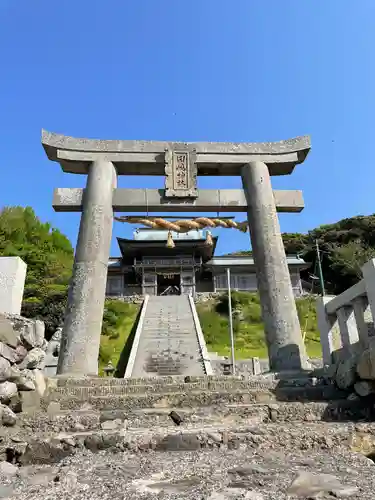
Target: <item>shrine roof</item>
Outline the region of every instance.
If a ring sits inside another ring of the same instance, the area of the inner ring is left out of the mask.
[[[212,258],[215,250],[218,238],[219,237],[212,237],[213,243],[212,247],[207,245],[205,238],[186,239],[173,239],[175,246],[174,248],[166,248],[166,238],[157,240],[139,239],[140,240],[133,239],[117,238],[122,257],[126,259],[143,256],[172,256],[170,257],[178,256],[182,254],[189,254],[193,253],[197,256],[202,258],[203,262],[205,262]]]
[[[227,256],[222,256],[214,257],[205,264],[210,267],[217,267],[240,266],[255,266],[254,260],[252,256],[240,255],[229,255]],[[287,255],[287,262],[288,266],[298,267],[300,270],[308,268],[311,264],[306,262],[301,258],[294,255]]]

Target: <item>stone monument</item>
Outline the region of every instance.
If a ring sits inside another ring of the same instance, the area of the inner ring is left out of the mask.
[[[43,131],[42,142],[49,159],[59,163],[64,172],[87,175],[86,189],[59,188],[55,190],[53,205],[56,211],[80,211],[82,214],[58,365],[58,373],[76,376],[97,374],[100,337],[104,304],[107,270],[114,212],[247,212],[250,233],[263,314],[271,371],[298,370],[308,366],[306,354],[301,332],[278,219],[277,212],[300,212],[304,207],[301,191],[273,191],[270,176],[291,174],[296,166],[304,161],[310,149],[310,141],[307,136],[276,143],[175,143],[169,142],[77,139]],[[117,189],[117,175],[165,175],[165,189]],[[197,190],[196,175],[241,176],[243,190]]]
[[[26,275],[27,265],[20,257],[0,257],[0,313],[14,314],[19,315],[21,311],[21,309]]]

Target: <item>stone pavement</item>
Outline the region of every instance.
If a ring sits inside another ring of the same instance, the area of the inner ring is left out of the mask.
[[[216,445],[210,449],[190,451],[161,451],[150,450],[146,453],[140,453],[134,450],[106,450],[95,454],[86,450],[79,450],[76,455],[64,458],[59,464],[16,466],[8,465],[4,474],[0,473],[0,496],[13,500],[69,500],[73,498],[77,500],[130,500],[134,499],[215,500],[245,499],[252,500],[283,500],[319,498],[334,499],[370,500],[374,498],[375,484],[375,464],[359,453],[351,452],[340,446],[330,449],[318,443],[314,449],[267,444],[263,445],[240,446],[230,449]]]

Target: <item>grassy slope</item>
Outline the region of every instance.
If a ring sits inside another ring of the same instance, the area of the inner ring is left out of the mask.
[[[129,304],[116,300],[106,300],[105,310],[103,320],[103,324],[100,347],[99,362],[99,374],[103,376],[103,367],[111,360],[114,367],[116,367],[122,351],[133,328],[140,306],[133,304]]]
[[[244,359],[255,356],[263,358],[267,357],[267,351],[264,336],[263,324],[261,320],[261,312],[259,298],[257,294],[242,292],[232,292],[232,305],[233,311],[240,311],[239,315],[234,314],[235,351],[237,359]],[[223,295],[219,300],[213,300],[197,305],[197,310],[209,351],[224,355],[230,355],[230,345],[228,319],[227,296]],[[310,298],[297,299],[297,306],[302,330],[306,331],[305,342],[309,357],[321,357],[321,350],[317,326],[315,306],[315,300]]]
[[[254,356],[267,357],[259,299],[258,295],[244,292],[233,292],[232,297],[233,311],[240,311],[240,316],[234,314],[234,326],[236,355],[237,359],[244,359]],[[102,377],[104,366],[111,360],[112,364],[116,367],[127,340],[134,326],[140,306],[133,304],[129,304],[116,300],[106,300],[101,339],[99,361],[99,373]],[[228,311],[227,296],[223,295],[219,300],[212,300],[197,305],[197,309],[203,331],[209,351],[224,355],[230,355],[230,343],[228,331]],[[306,298],[297,300],[302,331],[307,329],[306,338],[306,344],[308,352],[311,357],[321,357],[321,351],[316,321],[315,303],[314,299]]]

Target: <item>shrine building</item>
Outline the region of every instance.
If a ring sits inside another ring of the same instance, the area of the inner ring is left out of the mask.
[[[122,257],[111,257],[109,260],[106,293],[106,297],[119,297],[141,295],[197,294],[219,292],[227,290],[227,268],[230,268],[231,286],[233,290],[257,292],[257,282],[254,261],[251,256],[241,255],[215,256],[215,249],[219,238],[212,235],[212,245],[207,245],[206,232],[194,230],[186,233],[179,233],[171,232],[174,248],[167,248],[168,231],[142,228],[135,231],[133,239],[117,238]],[[287,262],[292,284],[294,296],[299,297],[302,293],[302,287],[300,272],[310,266],[303,259],[296,256],[287,256]]]

